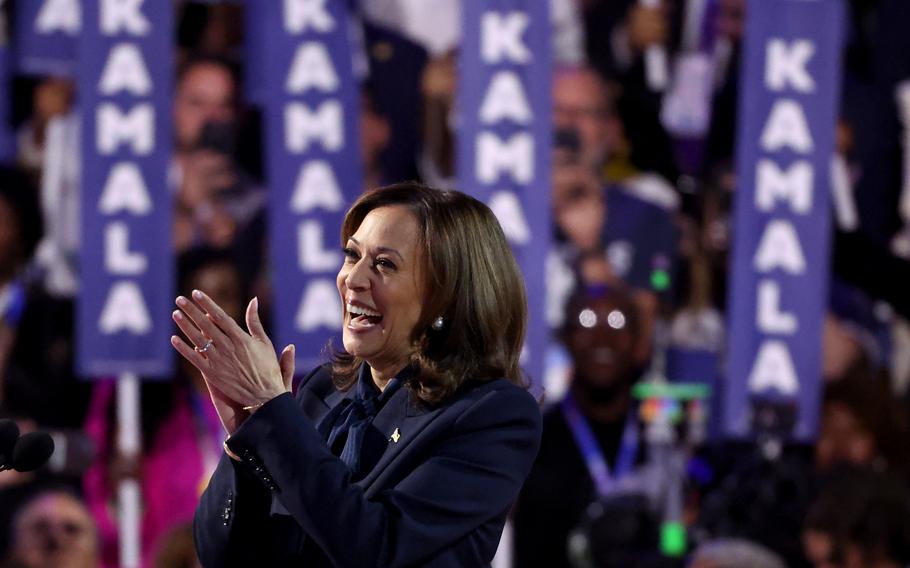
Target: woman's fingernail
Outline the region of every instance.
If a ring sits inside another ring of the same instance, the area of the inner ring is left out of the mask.
[[[194,298],[198,299],[202,299],[203,298],[203,294],[200,290],[196,289],[198,290],[193,290],[192,294]]]
[[[256,311],[258,311],[259,304],[258,300],[258,296],[255,296],[252,301],[253,302],[253,306]]]
[[[176,300],[176,304],[179,306],[183,306],[187,305],[188,301],[184,296],[178,296]]]
[[[178,310],[174,310],[176,311],[172,312],[172,316],[175,320],[179,320],[182,319],[182,315],[180,311]]]

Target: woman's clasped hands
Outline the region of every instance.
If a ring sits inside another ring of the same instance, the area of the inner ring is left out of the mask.
[[[245,317],[248,331],[244,329],[211,298],[200,290],[194,290],[191,299],[179,295],[176,300],[177,309],[171,315],[188,340],[189,344],[176,335],[171,337],[171,344],[181,355],[201,372],[221,421],[228,434],[233,434],[255,409],[277,396],[290,391],[294,368],[295,347],[288,344],[277,358],[275,350],[261,323],[258,311],[258,298],[253,298],[247,306]]]

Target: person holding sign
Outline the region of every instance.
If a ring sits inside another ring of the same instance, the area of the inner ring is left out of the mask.
[[[222,309],[201,291],[193,291],[193,299],[178,297],[174,319],[191,344],[172,336],[173,347],[202,372],[228,436],[225,451],[196,512],[195,539],[204,566],[251,565],[368,566],[488,566],[494,555],[507,514],[536,456],[541,436],[541,416],[537,403],[524,387],[518,363],[526,325],[527,310],[523,279],[495,216],[483,203],[456,191],[440,191],[414,183],[401,183],[365,193],[348,211],[341,230],[345,257],[336,281],[343,308],[343,351],[302,379],[293,397],[289,391],[294,369],[294,346],[285,347],[278,359],[259,319],[255,297],[246,309],[247,332],[224,315]]]

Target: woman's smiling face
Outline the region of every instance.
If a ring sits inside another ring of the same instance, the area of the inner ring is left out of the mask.
[[[420,243],[421,239],[418,222],[407,207],[399,205],[378,207],[369,212],[345,245],[345,259],[336,279],[343,306],[343,345],[347,352],[366,361],[375,369],[395,372],[406,363],[413,349],[411,338],[413,330],[421,315],[423,293]]]

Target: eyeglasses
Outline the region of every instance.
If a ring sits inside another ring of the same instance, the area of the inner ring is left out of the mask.
[[[625,330],[627,323],[627,317],[621,310],[617,309],[610,310],[609,312],[601,311],[597,311],[589,307],[585,307],[577,313],[573,319],[569,322],[571,327],[589,329],[593,329],[599,327],[603,327],[618,331]]]

